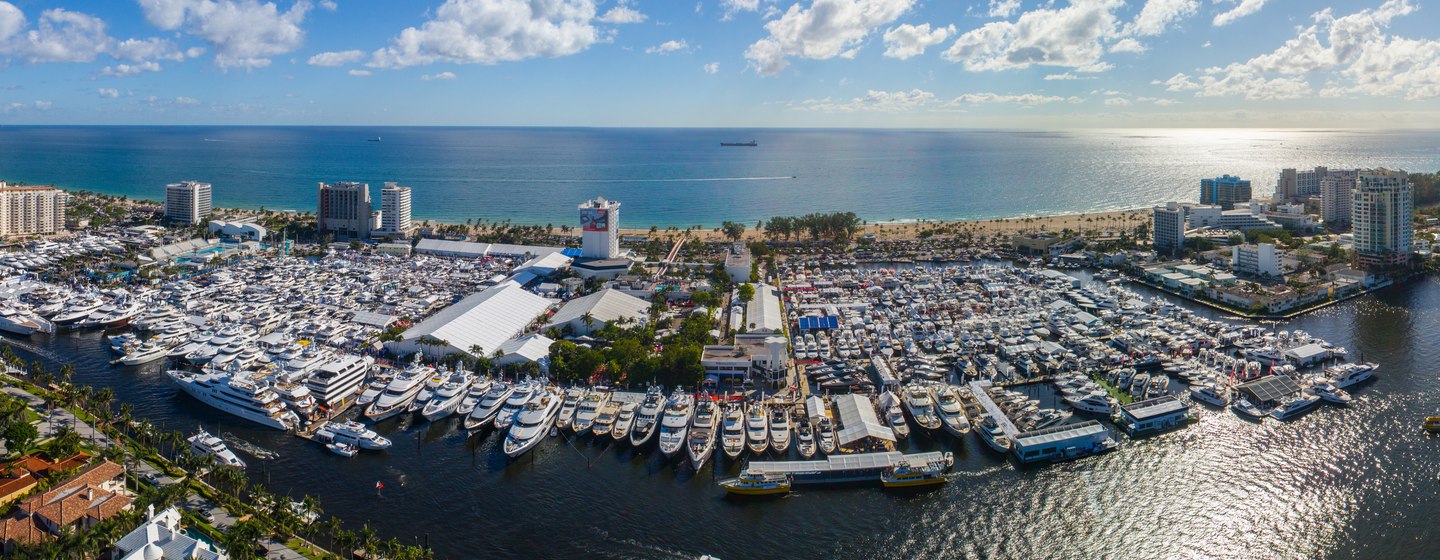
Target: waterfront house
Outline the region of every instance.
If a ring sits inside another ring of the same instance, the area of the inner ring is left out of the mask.
[[[182,530],[180,512],[173,506],[156,515],[153,505],[148,508],[146,521],[114,544],[111,556],[111,560],[224,560],[228,557],[210,544],[193,538]]]

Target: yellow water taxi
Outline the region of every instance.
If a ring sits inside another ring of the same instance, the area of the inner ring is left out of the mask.
[[[917,467],[906,464],[901,464],[882,472],[881,477],[882,485],[886,488],[911,488],[924,487],[943,484],[949,481],[944,476],[944,468],[938,465],[925,465]]]
[[[719,485],[731,494],[750,496],[778,495],[790,493],[791,482],[788,476],[777,474],[772,474],[754,470],[750,470],[741,474],[738,478],[721,481]]]
[[[1433,433],[1440,433],[1440,416],[1432,416],[1426,418],[1422,426],[1426,431]]]

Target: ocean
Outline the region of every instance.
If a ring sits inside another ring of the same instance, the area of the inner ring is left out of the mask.
[[[1150,129],[1057,131],[512,128],[382,127],[182,127],[0,126],[0,179],[160,200],[166,183],[191,179],[213,183],[216,206],[314,211],[318,183],[351,180],[369,183],[378,208],[378,189],[388,180],[413,187],[414,218],[457,223],[473,220],[559,225],[576,223],[576,204],[598,195],[623,202],[620,224],[631,228],[715,226],[726,219],[750,224],[773,216],[851,210],[869,221],[980,219],[1130,209],[1174,200],[1197,201],[1200,178],[1231,174],[1252,180],[1257,195],[1269,193],[1282,167],[1387,167],[1418,171],[1440,170],[1440,131],[1264,130],[1241,129],[1191,130]],[[719,147],[719,143],[753,140],[759,147]]]

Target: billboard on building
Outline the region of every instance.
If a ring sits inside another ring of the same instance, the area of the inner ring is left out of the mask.
[[[609,227],[608,218],[608,210],[599,208],[586,208],[581,210],[581,223],[583,231],[608,231]]]

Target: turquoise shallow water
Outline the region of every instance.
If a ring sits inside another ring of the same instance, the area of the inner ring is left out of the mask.
[[[599,194],[623,202],[622,225],[713,226],[724,220],[752,222],[772,216],[822,211],[854,211],[867,220],[970,219],[1124,209],[1174,200],[1196,200],[1200,178],[1229,173],[1252,179],[1257,193],[1269,192],[1282,166],[1385,166],[1416,171],[1440,170],[1440,131],[1171,130],[995,131],[442,128],[413,127],[0,127],[0,179],[80,188],[158,200],[165,183],[192,178],[213,183],[219,206],[314,210],[317,181],[357,180],[371,183],[373,198],[385,180],[414,186],[415,218],[459,222],[477,218],[557,225],[575,222],[575,204]],[[756,139],[758,148],[721,148],[719,142]]]

